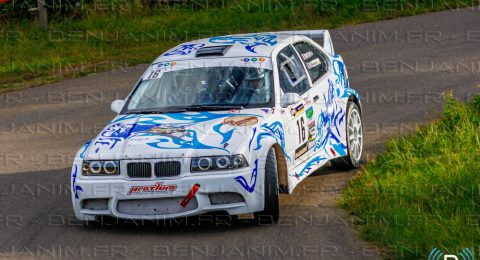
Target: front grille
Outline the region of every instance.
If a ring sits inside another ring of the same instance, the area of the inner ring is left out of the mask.
[[[148,163],[128,163],[127,166],[127,173],[130,178],[150,178],[152,174],[151,168],[151,164],[147,162]]]
[[[169,162],[157,162],[155,165],[155,175],[157,178],[166,177],[178,176],[181,172],[181,166],[180,162],[175,161],[171,161]]]
[[[184,198],[182,197],[168,197],[166,198],[144,199],[126,200],[122,200],[118,201],[117,207],[117,211],[124,214],[133,215],[163,215],[174,214],[194,210],[198,208],[198,200],[194,197],[185,207],[181,206],[181,203]]]

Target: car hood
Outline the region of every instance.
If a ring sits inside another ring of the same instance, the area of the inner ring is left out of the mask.
[[[267,117],[272,115],[269,111],[273,109],[247,109],[241,110],[214,112],[192,112],[150,115],[139,114],[129,115],[120,115],[107,125],[97,137],[93,139],[84,154],[84,158],[88,160],[165,158],[202,156],[230,154],[235,153],[237,149],[247,137],[251,138],[253,129],[261,124]]]

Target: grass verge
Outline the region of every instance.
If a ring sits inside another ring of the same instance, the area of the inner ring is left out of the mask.
[[[464,104],[447,97],[443,118],[420,129],[417,133],[388,141],[386,145],[386,152],[367,164],[362,172],[354,178],[343,193],[339,204],[359,217],[358,226],[362,237],[367,240],[377,242],[390,248],[394,257],[409,259],[426,258],[433,248],[455,254],[467,247],[478,255],[478,247],[480,243],[480,96],[476,96],[471,102]]]
[[[0,28],[0,92],[38,85],[58,81],[66,77],[73,77],[141,63],[148,63],[164,51],[179,43],[193,39],[230,33],[315,28],[333,28],[346,25],[368,22],[434,11],[472,6],[475,2],[460,2],[456,0],[435,0],[429,1],[403,0],[393,3],[373,0],[371,1],[357,0],[326,1],[276,0],[265,6],[265,0],[226,1],[222,8],[206,9],[163,9],[146,12],[93,12],[85,14],[82,19],[74,19],[62,18],[50,23],[48,32],[40,31],[36,21],[28,20],[9,22]],[[131,10],[127,5],[124,10]]]

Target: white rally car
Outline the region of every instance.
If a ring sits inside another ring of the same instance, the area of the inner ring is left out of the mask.
[[[125,100],[115,100],[110,108],[118,114],[96,137],[79,150],[74,161],[71,177],[73,209],[80,220],[95,220],[97,216],[105,215],[128,219],[167,219],[220,211],[231,215],[254,213],[255,219],[261,222],[276,222],[279,217],[279,193],[291,193],[298,184],[317,169],[329,161],[334,168],[345,169],[357,167],[362,157],[363,138],[361,108],[359,96],[349,85],[346,68],[341,57],[335,54],[329,32],[324,30],[313,30],[230,35],[204,39],[181,44],[163,54],[152,63]]]

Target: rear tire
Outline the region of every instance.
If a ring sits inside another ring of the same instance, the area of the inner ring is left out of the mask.
[[[356,168],[360,166],[361,162],[361,158],[363,150],[363,125],[360,110],[355,102],[348,101],[347,106],[346,132],[347,148],[347,155],[345,156],[333,159],[330,162],[333,168],[340,170],[348,170]]]
[[[277,165],[276,154],[273,146],[269,151],[267,156],[265,169],[264,188],[264,210],[259,212],[254,213],[254,218],[257,224],[277,224],[279,217],[279,193],[278,180]]]

